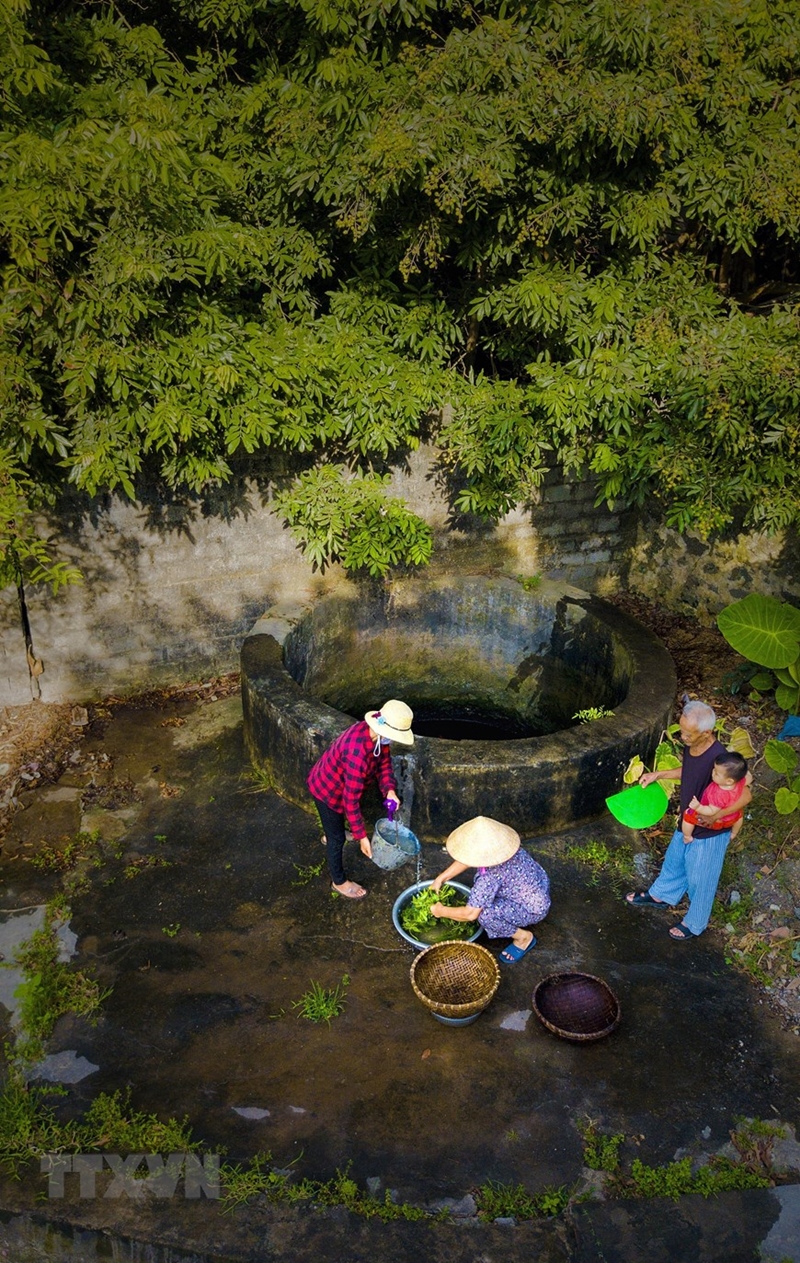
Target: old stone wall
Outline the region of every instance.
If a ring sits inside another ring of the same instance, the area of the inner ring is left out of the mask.
[[[684,536],[649,517],[639,521],[629,557],[627,581],[631,590],[670,609],[697,616],[702,622],[711,623],[725,605],[756,591],[800,606],[800,543],[795,532],[781,532],[771,536],[759,533],[735,533],[707,542],[691,533]]]
[[[43,701],[83,700],[237,668],[242,639],[259,618],[260,628],[282,640],[292,622],[315,599],[350,583],[338,566],[315,572],[271,508],[269,487],[290,470],[277,471],[265,460],[242,464],[229,485],[201,496],[174,496],[150,487],[136,503],[115,496],[68,500],[44,526],[58,541],[59,554],[80,566],[85,582],[55,594],[31,586],[26,593],[33,652],[44,668],[36,682],[31,680],[16,591],[0,592],[0,705],[17,705],[39,692]],[[422,448],[394,473],[391,493],[401,496],[432,526],[436,543],[433,572],[494,573],[528,577],[539,573],[605,595],[630,579],[637,592],[708,616],[751,587],[800,596],[796,572],[792,587],[786,542],[752,537],[711,549],[653,525],[638,525],[634,515],[594,507],[594,485],[549,475],[531,507],[516,510],[494,525],[452,511],[452,489],[433,449]]]

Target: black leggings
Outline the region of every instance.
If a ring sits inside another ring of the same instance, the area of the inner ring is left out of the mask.
[[[345,841],[345,818],[343,814],[337,812],[320,800],[313,798],[327,841],[327,859],[332,880],[335,885],[341,885],[347,881],[343,865],[343,849]]]

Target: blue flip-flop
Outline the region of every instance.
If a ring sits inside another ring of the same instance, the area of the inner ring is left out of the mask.
[[[499,959],[506,963],[515,963],[527,954],[537,943],[537,939],[534,935],[527,947],[523,949],[511,943],[502,951],[499,954]]]

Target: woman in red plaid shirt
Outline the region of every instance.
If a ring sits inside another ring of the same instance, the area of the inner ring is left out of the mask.
[[[371,859],[371,846],[361,812],[361,798],[366,784],[376,779],[384,798],[400,805],[388,750],[391,740],[410,747],[415,740],[411,729],[414,713],[402,701],[389,700],[379,711],[368,711],[364,719],[345,730],[322,755],[312,768],[307,779],[307,784],[318,811],[325,835],[333,889],[345,897],[359,899],[366,895],[364,888],[346,877],[343,865],[343,852],[346,822],[364,854]]]

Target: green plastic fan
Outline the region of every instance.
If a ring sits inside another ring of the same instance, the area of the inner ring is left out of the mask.
[[[621,823],[631,828],[642,829],[656,824],[664,815],[668,806],[668,796],[658,782],[652,782],[647,786],[635,785],[611,796],[606,799],[606,804],[614,817]]]

